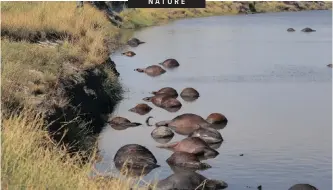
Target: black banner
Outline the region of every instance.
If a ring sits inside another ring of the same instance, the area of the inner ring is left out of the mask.
[[[205,0],[128,0],[128,8],[205,8],[206,4]]]

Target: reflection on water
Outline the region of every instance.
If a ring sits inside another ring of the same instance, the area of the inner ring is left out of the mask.
[[[152,116],[150,123],[171,119],[183,113],[195,113],[205,118],[210,114],[215,112],[224,114],[228,119],[227,127],[220,130],[224,140],[221,146],[214,147],[220,154],[216,158],[207,160],[207,164],[213,167],[199,173],[210,179],[224,180],[229,184],[228,189],[238,190],[249,186],[256,187],[261,184],[264,189],[275,190],[287,189],[295,183],[309,183],[323,190],[332,189],[331,157],[332,153],[332,113],[331,109],[332,101],[332,69],[325,66],[332,62],[332,11],[310,11],[310,12],[246,15],[201,18],[177,21],[164,26],[153,27],[137,32],[134,36],[147,42],[139,47],[126,49],[136,52],[136,57],[121,56],[120,52],[111,56],[121,74],[121,81],[128,90],[123,101],[118,106],[114,115],[125,117],[132,121],[143,123],[144,125],[119,131],[107,126],[99,137],[104,159],[97,167],[103,171],[112,165],[115,152],[125,144],[136,143],[147,147],[155,156],[161,167],[154,169],[144,178],[149,181],[156,178],[163,179],[174,173],[165,160],[173,153],[155,147],[159,144],[150,135],[154,128],[144,124],[147,117]],[[148,103],[152,108],[149,114],[142,116],[127,110],[140,103],[144,103],[143,98],[151,95],[152,91],[170,86],[179,92],[186,87],[192,87],[198,90],[200,97],[194,101],[177,98],[183,105],[178,112],[169,112]],[[160,76],[153,78],[133,70],[155,64],[169,58],[176,58],[181,66]],[[312,33],[303,33],[299,30],[309,26],[317,31]],[[170,142],[181,141],[185,136],[176,134]],[[290,33],[285,30],[290,27],[296,28],[296,32]]]

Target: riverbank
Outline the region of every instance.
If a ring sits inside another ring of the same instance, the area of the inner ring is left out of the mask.
[[[53,189],[58,187],[59,181],[61,181],[61,188],[68,189],[82,188],[86,183],[91,183],[86,176],[90,169],[92,161],[80,168],[76,167],[79,157],[66,158],[64,150],[54,149],[53,144],[61,139],[69,145],[73,145],[73,142],[79,142],[71,152],[79,150],[92,150],[94,138],[87,138],[98,133],[105,120],[121,97],[122,91],[113,62],[107,58],[112,51],[123,45],[121,38],[121,29],[112,25],[106,15],[87,4],[82,8],[76,8],[75,2],[64,2],[22,3],[2,2],[2,75],[2,113],[6,115],[3,121],[2,146],[4,151],[2,155],[3,187],[8,188],[15,184],[24,185],[41,184]],[[182,18],[228,14],[238,14],[242,3],[222,2],[209,2],[206,9],[147,9],[125,10],[120,13],[123,28],[131,28],[135,29],[160,24],[172,20]],[[32,115],[25,115],[26,111],[9,118],[9,116],[13,111],[22,107],[31,107],[35,111],[44,113],[45,117],[36,117]],[[47,125],[50,132],[58,131],[62,126],[69,132],[63,139],[63,131],[52,136],[55,141],[50,141],[44,130],[39,130]],[[280,8],[276,10],[285,10],[282,5],[271,2],[270,10],[275,10],[274,6]],[[117,180],[113,182],[112,186],[116,187]],[[93,128],[93,134],[88,130]],[[91,186],[92,190],[98,187]],[[256,12],[261,12],[258,7]],[[125,185],[118,188],[124,189]]]

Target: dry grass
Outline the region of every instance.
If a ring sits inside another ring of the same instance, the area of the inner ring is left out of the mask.
[[[76,189],[112,189],[116,190],[125,189],[127,190],[131,188],[136,189],[145,189],[145,187],[139,187],[138,181],[128,178],[127,179],[99,177],[89,177],[92,172],[93,160],[79,168],[80,156],[69,157],[65,151],[61,150],[51,142],[48,137],[48,133],[44,130],[41,115],[32,115],[31,111],[27,110],[18,116],[12,116],[3,120],[2,126],[1,141],[2,152],[1,157],[1,178],[2,182],[1,187],[4,189]]]
[[[321,8],[321,6],[318,2],[316,3],[308,1],[303,2],[299,1],[300,2],[293,2],[298,4],[298,7],[297,7],[293,5],[287,4],[283,2],[273,1],[268,2],[256,3],[256,8],[257,12],[262,12],[260,13],[268,12],[272,12],[291,11],[306,10],[312,10],[327,9],[331,9],[332,7],[332,2],[326,1],[328,2],[323,2],[323,6]]]
[[[230,14],[238,14],[237,4],[232,2],[206,2],[206,9],[191,8],[187,9],[183,8],[176,8],[171,9],[167,8],[163,9],[152,8],[146,9],[148,8],[127,9],[123,11],[120,15],[124,20],[124,28],[137,28],[150,26],[159,24],[167,22],[172,20],[189,17],[200,17],[217,15]]]
[[[2,10],[1,14],[2,20],[2,36],[10,37],[11,39],[18,40],[36,41],[46,39],[58,39],[67,41],[65,46],[75,52],[79,59],[79,63],[91,65],[92,64],[100,64],[105,60],[109,53],[105,41],[113,38],[120,33],[109,21],[103,12],[97,10],[88,4],[87,4],[81,9],[77,9],[75,2],[2,2]]]
[[[104,13],[87,4],[81,9],[77,9],[75,2],[2,2],[1,5],[1,40],[2,66],[1,70],[2,92],[2,103],[6,108],[15,107],[20,104],[24,105],[28,102],[33,104],[39,102],[44,98],[46,93],[52,91],[55,82],[61,73],[69,75],[73,73],[63,72],[71,69],[65,68],[61,68],[65,65],[70,65],[81,70],[104,62],[109,56],[110,50],[107,44],[114,44],[119,34],[119,29],[112,25]],[[115,75],[112,80],[116,86],[117,81]],[[53,43],[39,44],[40,41]]]

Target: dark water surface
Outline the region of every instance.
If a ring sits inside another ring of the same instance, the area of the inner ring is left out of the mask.
[[[103,163],[98,165],[99,169],[104,170],[112,166],[112,159],[118,149],[125,144],[134,143],[143,145],[151,150],[162,167],[154,170],[144,178],[148,180],[157,177],[161,179],[173,174],[165,160],[171,155],[171,151],[155,148],[160,144],[152,139],[150,134],[154,127],[147,127],[144,121],[149,116],[153,116],[152,122],[171,119],[182,113],[194,113],[206,118],[211,112],[219,112],[225,114],[229,120],[227,127],[220,131],[225,141],[218,150],[220,155],[206,162],[214,167],[200,173],[209,178],[224,180],[229,184],[228,189],[236,190],[244,189],[248,186],[256,187],[262,185],[263,189],[276,190],[288,189],[294,183],[311,183],[321,190],[332,190],[332,122],[331,118],[332,94],[332,69],[325,66],[332,62],[332,11],[310,11],[310,12],[282,13],[213,17],[181,20],[162,26],[148,28],[135,33],[135,37],[148,42],[136,48],[127,48],[138,54],[131,58],[122,56],[119,52],[111,56],[121,74],[122,83],[129,91],[125,94],[125,98],[119,105],[113,115],[125,117],[135,122],[143,122],[143,126],[120,131],[114,130],[108,125],[100,136],[100,144],[104,157]],[[144,117],[127,111],[139,103],[143,103],[142,98],[150,96],[149,92],[167,86],[172,87],[179,91],[186,87],[194,87],[201,93],[201,97],[193,103],[186,103],[179,97],[184,106],[176,113],[170,113],[149,103],[154,109]],[[156,78],[132,71],[136,68],[142,68],[160,62],[168,58],[176,58],[182,65],[177,69]],[[303,33],[299,31],[306,27],[310,27],[318,31],[313,33]],[[185,136],[175,135],[171,142],[181,140]],[[296,32],[289,33],[285,30],[290,27],[296,28]],[[238,156],[243,153],[243,157]]]

